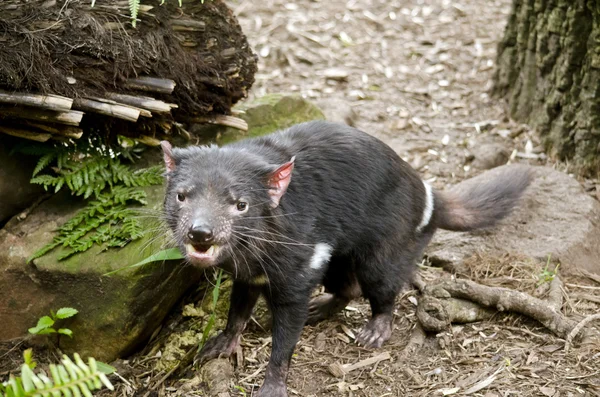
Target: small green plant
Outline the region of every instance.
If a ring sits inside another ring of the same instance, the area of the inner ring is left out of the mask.
[[[244,397],[248,396],[247,395],[245,388],[241,387],[243,386],[234,385],[234,389],[238,390],[242,395]]]
[[[535,287],[538,287],[545,283],[550,282],[553,280],[557,273],[559,268],[560,264],[556,264],[558,265],[553,269],[555,270],[549,270],[548,268],[550,264],[551,256],[552,255],[548,255],[547,263],[546,263],[545,267],[542,271],[538,276],[538,282]]]
[[[8,381],[0,384],[0,397],[62,397],[82,396],[90,397],[93,390],[98,390],[104,387],[114,391],[113,386],[106,375],[114,372],[114,368],[97,362],[93,358],[89,358],[87,365],[76,352],[72,361],[66,354],[58,365],[53,364],[49,366],[50,377],[42,372],[36,374],[27,359],[25,350],[24,356],[25,362],[21,368],[21,377],[11,375]],[[29,358],[31,363],[31,351]]]
[[[33,348],[28,348],[30,349],[26,349],[23,353],[24,363],[25,364],[32,370],[36,368],[38,363],[33,360]]]
[[[54,326],[57,321],[66,319],[72,317],[78,313],[77,309],[71,308],[65,308],[60,308],[55,314],[52,310],[49,316],[44,316],[39,319],[36,326],[28,330],[30,334],[41,335],[54,334],[54,333],[66,335],[72,338],[73,333],[69,328],[63,328],[55,329]],[[27,356],[25,360],[27,364]]]

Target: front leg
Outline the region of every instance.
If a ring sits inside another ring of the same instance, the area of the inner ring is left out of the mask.
[[[201,363],[220,356],[229,357],[237,348],[240,342],[241,334],[245,328],[253,309],[260,294],[260,288],[238,281],[234,281],[230,299],[230,305],[227,324],[225,330],[216,336],[208,340],[196,357],[194,363]]]
[[[287,397],[287,392],[286,385],[289,367],[292,355],[306,321],[308,313],[309,291],[298,296],[292,301],[283,302],[275,297],[270,297],[270,304],[273,318],[272,327],[272,348],[271,357],[265,373],[265,380],[256,397]]]

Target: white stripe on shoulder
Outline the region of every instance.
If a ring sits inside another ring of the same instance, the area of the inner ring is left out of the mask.
[[[425,206],[423,212],[421,221],[417,228],[417,232],[419,232],[428,225],[431,219],[433,213],[434,207],[434,197],[431,185],[423,181],[423,184],[425,188]]]
[[[325,264],[329,261],[332,252],[332,248],[329,244],[323,243],[319,243],[315,245],[314,252],[311,258],[310,263],[310,268],[317,270],[321,268]]]

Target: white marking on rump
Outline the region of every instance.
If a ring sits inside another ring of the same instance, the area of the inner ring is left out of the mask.
[[[332,247],[325,243],[319,243],[315,245],[314,253],[311,258],[310,263],[310,268],[317,270],[321,268],[325,264],[329,261],[332,251]]]
[[[426,182],[422,182],[425,188],[425,206],[423,212],[421,221],[417,228],[418,233],[419,232],[428,225],[431,219],[433,213],[434,207],[434,197],[431,185]]]

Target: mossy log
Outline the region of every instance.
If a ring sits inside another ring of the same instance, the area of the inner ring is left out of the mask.
[[[142,4],[134,28],[131,22],[128,2],[121,0],[98,0],[92,8],[92,0],[29,0],[5,0],[0,2],[0,75],[0,93],[4,95],[0,105],[0,124],[15,129],[23,128],[24,121],[11,110],[15,104],[29,106],[34,114],[40,109],[72,112],[70,104],[84,112],[84,118],[77,125],[85,132],[90,130],[99,131],[109,135],[146,136],[162,138],[170,134],[170,127],[184,118],[210,118],[229,114],[232,106],[246,96],[254,81],[257,60],[235,17],[223,0],[183,0],[180,8],[177,0],[170,0],[161,5],[159,1]],[[68,107],[59,109],[48,99],[68,101]],[[49,120],[56,124],[62,120]]]
[[[561,160],[568,160],[582,167],[584,171],[597,172],[600,167],[600,2],[596,0],[514,0],[504,36],[498,47],[498,66],[495,76],[495,93],[508,99],[510,117],[528,123],[539,132],[548,151]]]

